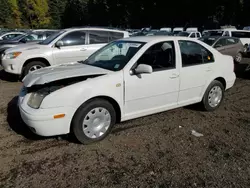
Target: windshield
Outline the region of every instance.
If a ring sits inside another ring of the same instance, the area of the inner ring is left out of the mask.
[[[92,55],[86,60],[82,62],[81,63],[106,69],[113,71],[118,71],[124,68],[126,65],[130,60],[139,50],[145,43],[141,42],[129,41],[116,41],[107,45],[96,52]]]
[[[224,31],[209,31],[207,35],[210,36],[222,36],[223,32]]]
[[[238,31],[232,31],[232,37],[243,38],[250,38],[250,32]]]
[[[202,38],[198,39],[205,43],[211,46],[212,46],[217,39],[218,38],[212,37],[208,38]]]
[[[61,32],[57,32],[51,35],[43,41],[38,44],[44,45],[48,45],[49,44],[62,34],[67,31],[59,31]]]
[[[190,33],[186,32],[182,32],[178,33],[178,36],[189,36]]]

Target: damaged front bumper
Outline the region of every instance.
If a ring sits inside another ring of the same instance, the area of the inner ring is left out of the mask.
[[[21,116],[23,120],[34,133],[41,136],[53,136],[67,134],[70,132],[70,127],[71,121],[76,110],[77,109],[75,109],[71,107],[62,107],[43,109],[34,109],[30,107],[27,105],[27,101],[29,97],[29,94],[23,98],[23,100],[19,99],[19,107]],[[56,119],[53,117],[58,114],[65,114],[64,118]]]

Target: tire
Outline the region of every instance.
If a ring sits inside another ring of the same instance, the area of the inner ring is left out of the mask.
[[[37,66],[38,69],[37,70],[41,68],[46,67],[46,64],[42,62],[38,61],[33,61],[29,63],[24,67],[23,73],[23,77],[25,77],[30,71],[31,73],[31,69],[36,66]]]
[[[107,101],[108,100],[99,99],[95,99],[93,100],[83,104],[77,111],[73,118],[72,123],[72,131],[75,136],[79,142],[86,145],[89,144],[103,140],[106,136],[108,136],[116,122],[116,112],[112,104]],[[103,132],[99,129],[105,130],[105,132]],[[108,113],[104,113],[106,109]]]
[[[246,45],[245,43],[243,50],[244,53],[247,53],[248,47],[247,43]]]
[[[221,104],[224,98],[224,95],[225,89],[223,85],[220,81],[215,80],[213,81],[212,81],[210,85],[208,87],[203,97],[202,104],[202,105],[204,109],[204,110],[209,111],[213,111],[217,109]],[[218,92],[220,89],[221,91],[221,97],[217,98],[219,99],[219,98],[221,99],[217,101],[219,103],[215,105],[216,102],[212,106],[212,101],[215,101],[212,99],[214,99],[213,97],[211,98],[212,93],[210,92],[215,92],[214,88],[219,88]]]
[[[235,57],[234,59],[235,63],[239,64],[240,63],[241,63],[243,56],[241,52],[238,52]]]

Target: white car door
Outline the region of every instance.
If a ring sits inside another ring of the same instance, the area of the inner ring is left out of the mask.
[[[158,43],[152,46],[147,50],[144,53],[138,60],[134,67],[134,68],[140,64],[146,64],[152,66],[153,70],[152,74],[142,74],[138,75],[129,73],[129,71],[124,72],[125,87],[125,103],[124,109],[125,117],[133,118],[158,112],[166,110],[174,107],[177,105],[179,88],[179,64],[176,60],[175,46],[173,41],[167,41]]]
[[[62,46],[58,47],[53,47],[53,52],[54,64],[60,64],[78,61],[84,60],[88,57],[88,53],[86,47],[86,40],[87,36],[85,31],[72,31],[64,36],[63,38],[58,41],[61,41],[62,42]]]
[[[180,91],[179,95],[178,104],[181,106],[194,103],[200,101],[202,97],[202,92],[207,82],[207,78],[209,78],[213,72],[214,68],[214,58],[212,53],[201,45],[197,43],[192,41],[180,40],[179,43],[180,50],[182,58],[182,65],[180,69]]]

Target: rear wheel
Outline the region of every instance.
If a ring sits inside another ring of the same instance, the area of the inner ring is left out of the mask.
[[[236,63],[241,63],[243,57],[241,52],[238,52],[235,57],[236,58],[234,58]]]
[[[44,67],[46,67],[46,64],[42,62],[38,61],[33,61],[29,63],[24,67],[23,76],[25,76],[31,72],[35,71]]]
[[[96,99],[82,105],[77,111],[73,119],[72,124],[72,130],[78,141],[84,144],[88,144],[99,141],[105,138],[111,131],[116,121],[116,113],[114,107],[108,101],[101,99]]]
[[[208,87],[204,95],[202,102],[203,106],[206,111],[212,111],[216,110],[220,106],[222,102],[224,97],[224,93],[225,89],[222,83],[216,80],[214,80]]]
[[[248,49],[248,45],[246,44],[245,44],[243,49],[244,53],[246,53]]]

